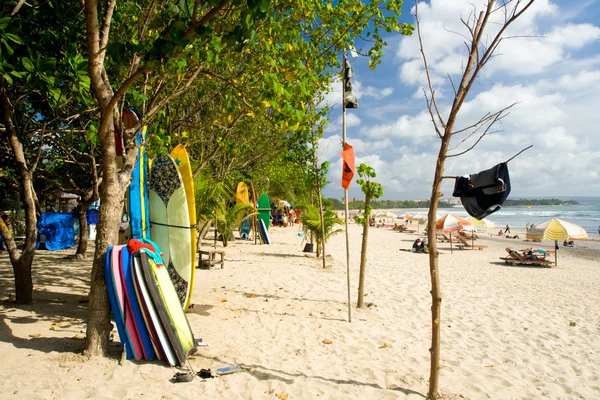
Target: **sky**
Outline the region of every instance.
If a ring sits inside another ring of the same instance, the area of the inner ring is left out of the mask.
[[[466,127],[486,114],[495,112],[514,103],[508,116],[494,126],[472,150],[461,156],[447,159],[444,176],[456,176],[477,173],[507,160],[530,144],[534,146],[508,163],[512,188],[510,197],[597,196],[600,192],[600,0],[537,0],[509,29],[497,53],[482,70],[457,119],[456,130]],[[408,38],[397,33],[388,35],[383,62],[373,71],[369,69],[367,58],[350,58],[353,69],[353,87],[359,98],[359,109],[347,109],[347,142],[355,148],[356,164],[364,163],[374,168],[378,176],[374,180],[382,184],[384,191],[383,200],[429,199],[441,141],[435,132],[422,90],[426,80],[416,32]],[[467,31],[459,20],[469,18],[475,5],[478,14],[484,0],[432,0],[418,3],[424,47],[440,111],[445,118],[455,96],[448,75],[457,85],[468,55],[463,36]],[[325,100],[332,108],[329,124],[319,144],[319,159],[330,162],[328,178],[331,183],[324,188],[324,196],[342,199],[344,195],[341,186],[341,83],[332,86]],[[467,150],[478,136],[456,135],[451,145],[454,153]],[[402,20],[415,24],[414,1],[405,1]],[[442,186],[443,198],[451,198],[454,179],[445,179]],[[364,199],[355,177],[349,192],[349,198]],[[500,14],[489,25],[489,36],[498,30]]]

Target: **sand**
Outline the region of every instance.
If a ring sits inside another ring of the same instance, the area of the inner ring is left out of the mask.
[[[271,228],[272,246],[238,241],[226,248],[226,263],[223,269],[197,270],[193,304],[188,317],[196,337],[211,345],[202,348],[190,362],[196,370],[240,364],[244,371],[208,380],[197,379],[190,383],[173,383],[169,380],[177,370],[157,362],[119,362],[121,357],[116,330],[109,357],[89,360],[80,355],[84,342],[90,261],[68,261],[61,258],[75,250],[52,253],[40,250],[34,263],[34,306],[17,308],[7,301],[0,308],[1,399],[42,399],[125,398],[168,399],[370,399],[417,399],[426,397],[429,375],[430,315],[430,279],[427,256],[399,250],[410,248],[418,233],[398,233],[385,228],[370,229],[364,309],[356,309],[361,230],[356,224],[350,226],[353,321],[348,323],[344,234],[337,235],[328,242],[327,252],[331,257],[325,270],[321,261],[304,252],[297,227]],[[483,250],[455,250],[452,254],[448,244],[440,244],[440,267],[443,296],[440,392],[449,399],[600,399],[600,265],[600,241],[578,242],[574,249],[560,247],[558,268],[540,268],[506,265],[498,258],[506,256],[505,247],[526,248],[530,243],[483,234],[477,242],[489,246]],[[4,301],[14,293],[11,266],[5,253],[0,256],[0,293]],[[539,247],[552,248],[552,243],[536,243]]]

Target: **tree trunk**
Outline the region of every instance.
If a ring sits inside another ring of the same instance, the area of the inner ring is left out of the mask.
[[[16,304],[31,305],[33,298],[32,294],[33,290],[33,286],[31,268],[33,257],[20,257],[18,261],[13,264],[13,268],[15,279],[16,300]]]
[[[118,240],[118,234],[123,206],[125,189],[127,185],[126,176],[120,177],[117,168],[114,134],[114,127],[109,123],[108,132],[101,132],[101,141],[103,181],[100,188],[101,202],[97,227],[96,246],[91,274],[88,310],[88,319],[86,337],[85,354],[91,357],[105,355],[108,349],[108,341],[111,328],[109,303],[104,271],[104,261],[108,247],[116,244]]]
[[[80,208],[81,204],[78,207],[78,214],[80,230],[79,239],[76,255],[85,258],[87,250],[88,242],[88,234],[87,213],[86,208],[82,207]]]
[[[440,339],[441,305],[442,299],[439,275],[437,243],[436,238],[435,225],[438,206],[438,201],[441,197],[440,189],[444,170],[445,161],[451,134],[447,134],[443,136],[436,166],[434,179],[430,201],[430,207],[428,215],[427,230],[430,265],[432,307],[431,308],[432,325],[430,371],[428,398],[434,400],[438,398],[440,350]]]
[[[0,86],[0,120],[5,126],[4,134],[8,140],[16,162],[19,179],[19,189],[24,205],[26,224],[25,240],[24,247],[20,256],[9,228],[3,224],[7,229],[1,229],[9,252],[9,255],[15,276],[16,303],[28,305],[32,303],[32,294],[33,288],[31,272],[31,267],[34,259],[37,235],[37,220],[32,180],[32,173],[25,157],[23,146],[18,137],[12,121],[10,101],[4,87]],[[36,160],[32,168],[35,169]]]
[[[357,304],[357,308],[363,308],[365,278],[366,274],[367,248],[368,239],[369,221],[369,215],[366,215],[370,202],[369,196],[366,196],[364,208],[365,212],[365,222],[363,228],[363,233],[361,249],[360,273],[359,278],[358,297]]]

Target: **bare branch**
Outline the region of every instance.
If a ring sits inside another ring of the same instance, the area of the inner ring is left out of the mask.
[[[417,25],[417,31],[419,43],[420,50],[424,64],[425,71],[427,79],[429,90],[431,97],[431,102],[435,110],[441,126],[445,129],[446,125],[441,117],[437,104],[435,100],[435,92],[433,89],[429,69],[426,56],[424,51],[418,14],[418,5],[416,0],[415,3],[415,17]],[[442,136],[436,125],[436,131],[440,137]],[[433,121],[433,114],[430,109],[430,112]]]
[[[519,155],[530,148],[534,146],[533,145],[529,145],[529,146],[523,149],[513,156],[506,161],[505,162],[505,163],[509,163],[511,161]]]

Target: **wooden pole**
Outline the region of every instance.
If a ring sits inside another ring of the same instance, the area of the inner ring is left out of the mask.
[[[352,322],[351,292],[350,263],[349,233],[348,230],[348,216],[349,212],[348,201],[348,190],[344,188],[345,217],[345,230],[346,248],[347,280],[348,311],[348,322]],[[343,64],[342,77],[342,152],[345,148],[346,140],[346,118],[345,95],[344,79],[346,74],[345,67],[346,69],[346,53],[344,49],[343,54],[343,59],[342,66]]]

